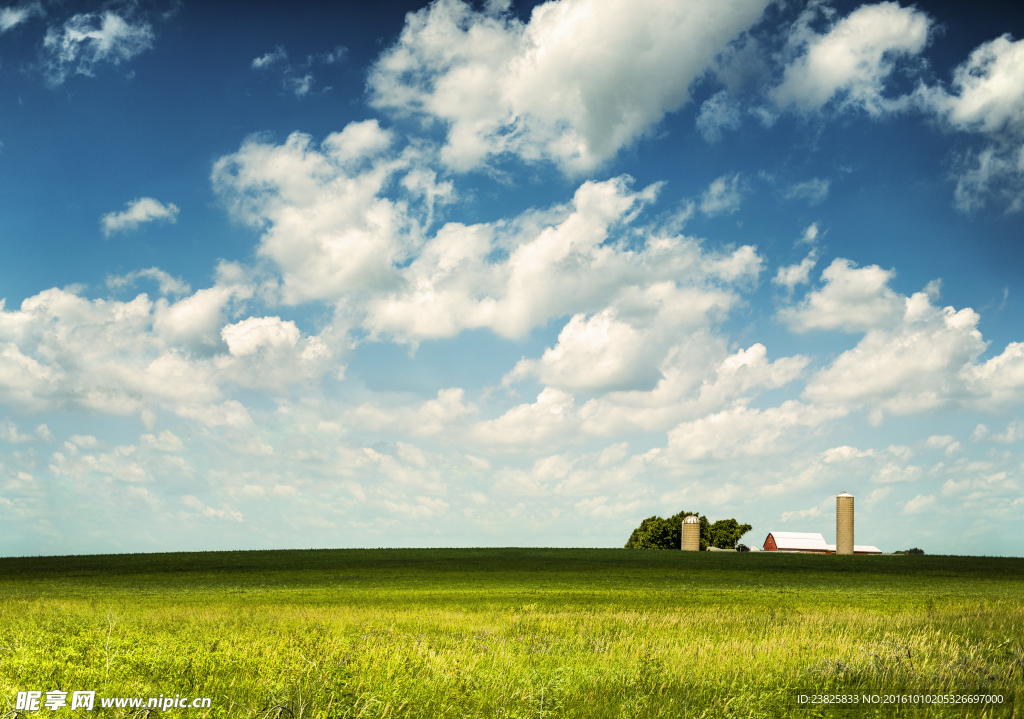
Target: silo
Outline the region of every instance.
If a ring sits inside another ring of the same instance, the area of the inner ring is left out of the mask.
[[[836,509],[837,513],[836,526],[836,554],[854,555],[854,496],[844,491],[837,496]]]
[[[683,519],[682,526],[682,544],[681,549],[685,551],[700,551],[700,522],[698,517],[694,515],[689,515]]]

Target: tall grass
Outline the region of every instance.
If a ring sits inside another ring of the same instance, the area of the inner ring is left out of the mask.
[[[169,710],[187,716],[311,719],[322,717],[490,717],[499,718],[903,716],[913,717],[1022,716],[1024,665],[1024,561],[1011,559],[774,556],[614,550],[514,550],[510,549],[231,553],[0,560],[0,713],[13,709],[16,690],[95,689],[99,696],[211,696],[210,709]],[[799,705],[800,694],[955,694],[1002,694],[1002,705]],[[92,715],[123,716],[134,710],[97,708]]]

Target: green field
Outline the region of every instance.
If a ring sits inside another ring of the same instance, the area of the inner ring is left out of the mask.
[[[100,697],[209,696],[210,708],[168,709],[170,716],[293,719],[304,717],[461,717],[516,718],[597,717],[1024,716],[1024,560],[1007,558],[867,556],[853,557],[593,549],[462,549],[454,550],[314,550],[0,559],[0,714],[15,717],[17,691],[96,690],[96,709],[77,716],[148,716],[147,709],[100,708]],[[1002,704],[800,704],[799,695],[1000,695]],[[72,711],[42,709],[22,716],[65,716]]]

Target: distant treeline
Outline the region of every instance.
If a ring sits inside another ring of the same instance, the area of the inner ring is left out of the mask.
[[[735,519],[724,519],[711,523],[708,518],[698,513],[683,511],[665,519],[656,515],[643,520],[638,528],[634,529],[625,547],[629,549],[681,549],[682,531],[682,520],[688,516],[698,516],[700,524],[700,550],[705,551],[710,547],[725,549],[735,549],[740,538],[753,528],[748,524],[741,524]]]

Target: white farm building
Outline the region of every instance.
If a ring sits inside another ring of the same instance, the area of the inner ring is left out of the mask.
[[[764,551],[828,554],[835,554],[837,545],[826,543],[822,533],[778,532],[772,531],[768,535],[763,546]],[[854,545],[854,554],[882,554],[881,550],[871,545]]]

